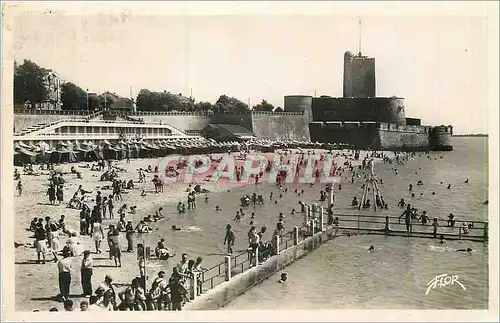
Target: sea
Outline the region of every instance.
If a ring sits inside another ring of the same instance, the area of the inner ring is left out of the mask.
[[[488,309],[488,244],[468,241],[447,241],[444,246],[430,239],[361,235],[349,237],[338,237],[241,295],[221,310],[339,309]],[[379,164],[375,166],[377,176],[383,179],[382,194],[390,206],[387,215],[399,215],[403,211],[395,206],[401,196],[418,208],[427,210],[430,217],[444,218],[452,212],[458,220],[488,220],[488,205],[483,204],[488,198],[488,139],[475,137],[453,137],[454,150],[449,152],[430,152],[430,158],[422,157],[409,161],[403,166],[398,166],[398,175],[393,171],[395,165]],[[441,274],[456,276],[461,285],[456,283],[433,289],[426,295],[428,284],[432,279]],[[284,284],[277,283],[281,272],[286,272],[289,280]],[[416,198],[412,199],[408,190],[409,183],[413,183]],[[472,253],[455,251],[467,248],[473,249]],[[417,180],[423,180],[424,186],[415,186]],[[367,250],[372,244],[375,248],[374,253]],[[450,190],[446,188],[448,184],[452,185]]]

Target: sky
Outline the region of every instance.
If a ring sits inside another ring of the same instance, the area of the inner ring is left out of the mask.
[[[377,96],[397,96],[405,98],[406,116],[420,118],[425,125],[452,124],[456,133],[488,133],[488,30],[485,17],[477,14],[448,15],[442,14],[414,15],[355,15],[335,14],[313,15],[171,15],[149,13],[145,15],[98,13],[94,12],[75,15],[47,14],[17,15],[13,21],[13,55],[16,60],[30,59],[43,67],[54,69],[64,80],[72,82],[91,92],[110,91],[129,98],[131,88],[134,98],[142,88],[158,91],[164,90],[189,96],[191,92],[196,100],[214,102],[223,94],[236,97],[252,106],[264,99],[276,106],[283,106],[283,96],[296,94],[342,96],[343,56],[345,51],[359,52],[359,30],[361,30],[361,53],[376,59],[376,80]]]

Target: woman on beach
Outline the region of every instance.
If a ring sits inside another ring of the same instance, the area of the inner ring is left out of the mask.
[[[91,235],[95,243],[96,253],[101,253],[100,245],[102,240],[104,236],[104,233],[102,228],[101,219],[97,218],[98,219],[94,219],[92,226],[91,233]]]
[[[114,259],[115,263],[115,267],[121,267],[121,239],[120,232],[116,229],[115,228],[109,239],[110,249],[110,258]]]
[[[50,204],[54,204],[54,203],[56,199],[56,193],[55,189],[53,185],[50,185],[48,190],[47,191],[47,196],[48,194]]]
[[[61,250],[61,246],[59,238],[59,232],[56,228],[56,230],[51,230],[51,250],[54,256],[54,262],[57,262],[58,260],[57,253]]]
[[[83,247],[81,239],[77,236],[76,232],[71,232],[70,234],[70,238],[68,239],[66,244],[69,248],[69,253],[70,251],[71,256],[78,256],[82,254],[83,252]]]
[[[61,185],[59,185],[56,193],[57,197],[58,205],[62,205],[60,204],[63,203],[64,198],[63,197],[64,195],[63,190],[63,186]]]

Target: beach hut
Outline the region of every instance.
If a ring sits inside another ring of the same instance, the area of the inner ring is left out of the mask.
[[[57,149],[51,153],[50,158],[50,162],[55,164],[76,162],[78,159],[74,151],[70,150],[65,147],[59,147],[61,148]]]

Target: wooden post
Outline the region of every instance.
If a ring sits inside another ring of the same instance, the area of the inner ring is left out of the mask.
[[[331,183],[329,193],[329,207],[331,207],[334,203],[334,196],[333,191],[334,185],[335,184]]]
[[[390,231],[389,224],[389,216],[386,216],[385,219],[385,226],[384,230],[386,235],[388,235]]]
[[[488,222],[485,222],[484,224],[483,235],[484,241],[488,241]]]
[[[225,281],[229,281],[231,278],[231,258],[230,256],[226,256],[225,259],[225,269],[226,267],[225,274]]]
[[[438,225],[438,221],[437,217],[434,217],[433,222],[433,237],[436,238],[437,238],[437,231]]]
[[[276,255],[279,255],[280,253],[280,238],[277,234],[274,238],[275,239],[275,243],[274,241],[276,247],[275,248]]]
[[[373,192],[372,191],[373,199],[374,210],[377,211],[376,194],[376,190],[374,180],[373,173],[371,179],[371,184]]]
[[[304,227],[307,227],[308,225],[309,217],[310,207],[308,204],[306,207],[306,212],[304,214]]]
[[[315,222],[317,222],[313,219],[310,221],[311,225],[311,231],[313,237],[315,233]]]
[[[197,281],[196,274],[193,274],[190,278],[190,300],[194,300],[196,298],[197,292]]]
[[[325,229],[324,223],[325,225],[324,216],[325,215],[324,208],[322,207],[320,207],[320,220],[319,218],[320,224],[320,229],[322,232],[326,230]]]
[[[294,245],[298,245],[299,235],[299,231],[297,226],[295,226],[293,231],[293,235]]]

